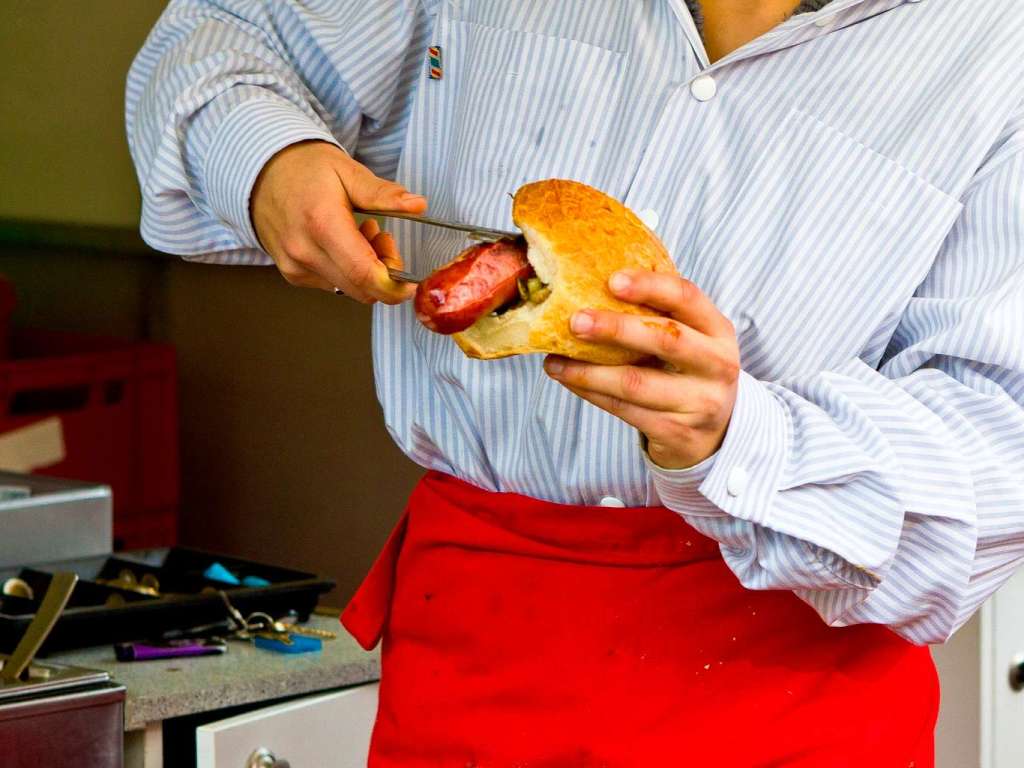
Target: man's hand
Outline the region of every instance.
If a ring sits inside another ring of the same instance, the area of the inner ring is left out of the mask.
[[[608,286],[619,299],[665,311],[669,318],[644,317],[607,311],[580,310],[571,319],[572,332],[582,339],[615,345],[656,357],[660,366],[600,366],[549,355],[544,364],[548,374],[578,395],[632,425],[647,437],[649,457],[658,465],[672,470],[696,465],[717,451],[726,433],[735,401],[740,367],[738,346],[733,325],[694,284],[678,276],[627,269],[612,276]]]
[[[421,196],[408,193],[401,185],[380,178],[335,146],[320,140],[291,145],[280,151],[265,165],[255,183],[251,197],[251,215],[256,234],[286,280],[294,285],[332,290],[336,287],[352,298],[365,303],[379,301],[394,304],[410,299],[415,290],[413,285],[397,283],[389,278],[385,265],[401,268],[402,262],[392,238],[370,219],[358,227],[351,211],[353,206],[369,210],[386,210],[421,213],[427,208],[427,200]]]

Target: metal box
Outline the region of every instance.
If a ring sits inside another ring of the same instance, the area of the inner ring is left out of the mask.
[[[0,568],[109,554],[112,550],[112,495],[109,487],[84,482],[0,471],[0,486],[26,487],[30,494],[23,498],[0,499]]]

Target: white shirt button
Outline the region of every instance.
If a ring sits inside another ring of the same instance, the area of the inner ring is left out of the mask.
[[[600,501],[600,506],[609,507],[623,508],[627,505],[620,499],[613,496],[605,496]]]
[[[690,85],[691,94],[699,101],[705,102],[713,98],[717,92],[717,84],[713,77],[706,75],[701,75],[693,80]]]
[[[660,218],[656,210],[651,209],[646,209],[641,211],[638,215],[640,219],[649,229],[654,230],[657,228],[660,221]]]
[[[735,467],[730,470],[726,480],[726,489],[729,495],[735,497],[740,495],[747,489],[749,478],[747,471],[742,467]]]
[[[835,24],[836,18],[835,13],[816,19],[814,23],[817,27],[824,29],[831,28]]]

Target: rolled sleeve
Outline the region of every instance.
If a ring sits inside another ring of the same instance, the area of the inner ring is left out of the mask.
[[[249,209],[252,189],[262,168],[278,152],[289,145],[308,140],[321,140],[342,148],[329,131],[312,120],[306,113],[283,98],[270,96],[263,99],[242,102],[232,110],[222,122],[212,141],[205,176],[210,207],[215,214],[235,231],[242,244],[251,248],[261,248],[251,221]]]
[[[720,451],[692,468],[677,470],[661,468],[643,453],[658,495],[664,505],[683,516],[695,529],[721,543],[724,558],[745,585],[751,588],[817,589],[824,586],[868,589],[878,584],[878,573],[890,560],[898,544],[902,517],[898,509],[882,518],[862,516],[862,530],[842,503],[809,516],[805,495],[820,492],[812,486],[797,492],[790,486],[792,461],[803,461],[802,446],[794,443],[792,418],[788,402],[779,389],[742,372],[739,381],[734,411]]]

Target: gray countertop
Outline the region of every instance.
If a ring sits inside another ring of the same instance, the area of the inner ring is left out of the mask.
[[[246,642],[231,641],[225,655],[127,663],[117,662],[111,645],[51,655],[49,660],[106,671],[127,688],[125,730],[142,729],[148,724],[179,716],[298,694],[315,692],[373,681],[379,678],[379,658],[377,652],[364,652],[334,618],[314,616],[307,625],[338,632],[337,639],[324,641],[322,652],[290,655],[258,649]]]

